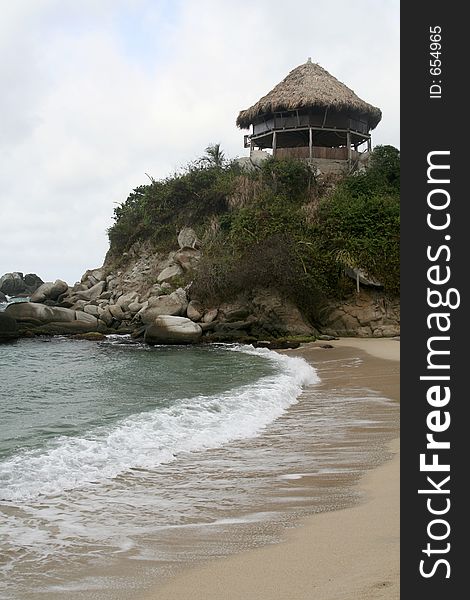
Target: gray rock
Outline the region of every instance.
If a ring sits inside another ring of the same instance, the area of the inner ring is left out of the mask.
[[[26,302],[22,302],[9,305],[4,312],[19,322],[37,321],[42,323],[59,322],[70,322],[75,321],[77,312],[70,309],[58,307],[51,307],[38,303]]]
[[[87,290],[77,292],[76,295],[81,299],[91,301],[89,300],[94,300],[98,299],[103,292],[105,288],[106,284],[104,281],[100,281],[100,282],[94,285]]]
[[[28,274],[24,276],[21,272],[13,272],[11,273],[5,273],[0,279],[0,292],[10,296],[27,295],[33,293],[38,287],[44,283],[36,274]]]
[[[0,302],[3,303],[8,301],[7,298],[7,297],[4,293],[0,291]]]
[[[56,300],[63,294],[68,291],[68,284],[64,281],[59,279],[54,282],[50,282],[44,283],[32,294],[30,298],[31,302],[43,302],[47,300]]]
[[[104,310],[100,317],[100,319],[104,322],[106,326],[110,327],[112,325],[114,318],[110,311],[110,307],[109,306],[104,309]]]
[[[187,344],[196,343],[200,341],[202,334],[202,330],[200,326],[189,319],[183,317],[171,316],[166,315],[157,317],[152,324],[148,325],[145,332],[144,339],[146,343],[153,344]]]
[[[99,316],[99,307],[95,305],[93,305],[89,304],[91,305],[86,305],[83,310],[86,313],[94,316],[97,317]]]
[[[98,320],[96,316],[89,314],[85,312],[76,312],[76,320],[88,324],[94,328],[96,328],[98,324]]]
[[[218,314],[218,310],[217,308],[213,308],[206,311],[202,319],[203,322],[208,324],[211,323],[217,318]]]
[[[83,300],[77,300],[72,306],[71,308],[75,310],[84,310],[84,308],[87,304],[87,301]]]
[[[0,291],[9,296],[14,296],[24,292],[25,286],[23,278],[23,274],[19,272],[13,272],[11,273],[6,273],[0,277]]]
[[[200,321],[204,313],[204,309],[201,303],[195,300],[189,302],[187,309],[187,317],[195,322]]]
[[[8,315],[3,312],[0,312],[0,343],[10,341],[15,339],[19,337],[18,326],[16,320],[12,317]]]
[[[118,320],[123,320],[124,318],[124,313],[119,305],[111,305],[107,307],[107,309],[114,319]]]
[[[179,264],[175,264],[166,268],[158,275],[157,280],[159,283],[168,281],[175,277],[183,274],[183,269]]]
[[[34,292],[37,289],[44,283],[42,279],[38,276],[36,274],[30,273],[25,275],[24,274],[23,280],[25,284],[26,288],[25,291],[28,291],[30,293]]]
[[[255,310],[255,314],[260,318],[260,327],[272,336],[293,335],[316,335],[316,330],[306,322],[300,311],[293,303],[282,298],[277,294],[269,290],[259,290],[253,299],[253,303]]]
[[[138,302],[134,301],[135,302],[131,302],[128,307],[129,312],[133,315],[139,312],[142,308],[142,304]]]
[[[178,235],[178,243],[181,248],[200,248],[200,241],[199,241],[196,233],[193,229],[188,227],[184,227]]]
[[[175,293],[172,294],[149,299],[148,308],[141,310],[139,313],[141,319],[144,324],[150,324],[158,317],[162,315],[181,316],[186,308],[185,302]]]
[[[91,269],[86,271],[81,278],[81,282],[84,283],[88,281],[92,286],[101,281],[104,281],[105,277],[103,268],[98,268],[96,269]]]
[[[120,296],[116,302],[116,306],[117,305],[121,307],[123,311],[127,311],[129,306],[133,301],[138,300],[138,296],[137,292],[130,292]]]
[[[98,322],[95,316],[83,312],[60,307],[51,307],[38,303],[25,302],[13,304],[8,306],[5,312],[9,317],[13,317],[18,323],[21,328],[28,330],[31,326],[40,332],[52,335],[58,335],[71,333],[75,333],[81,331],[92,331],[96,329]]]
[[[188,271],[192,270],[196,268],[200,260],[201,256],[201,252],[195,248],[185,247],[176,252],[174,256],[174,260],[181,266],[184,271]]]

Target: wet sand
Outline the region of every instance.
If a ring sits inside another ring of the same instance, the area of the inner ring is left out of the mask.
[[[392,600],[399,598],[399,442],[396,438],[388,445],[391,459],[365,474],[356,484],[362,497],[360,503],[349,508],[318,514],[303,520],[299,527],[287,531],[283,543],[257,549],[182,571],[172,579],[148,592],[142,597],[146,600]],[[358,386],[366,386],[394,400],[399,399],[399,341],[390,339],[344,339],[327,343],[334,348],[321,348],[324,343],[310,344],[290,353],[302,356],[319,368],[322,361],[349,356],[361,356],[362,363],[353,376]]]

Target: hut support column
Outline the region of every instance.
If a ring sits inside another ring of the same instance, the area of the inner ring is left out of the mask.
[[[313,156],[313,132],[312,128],[309,128],[309,156],[310,162],[312,162]]]
[[[347,144],[348,156],[348,160],[349,168],[351,165],[351,135],[349,130],[348,129],[347,136]]]
[[[368,152],[371,152],[372,148],[371,142],[371,138],[369,137],[367,141],[367,148]]]
[[[276,131],[274,131],[273,134],[272,148],[273,152],[273,157],[277,156],[276,155],[276,141],[277,143],[276,136]]]

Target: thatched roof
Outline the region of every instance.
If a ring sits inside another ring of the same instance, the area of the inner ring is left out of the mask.
[[[278,84],[255,104],[249,108],[240,112],[236,122],[241,129],[247,129],[257,116],[261,114],[271,114],[275,112],[305,108],[324,108],[329,107],[336,110],[343,110],[366,115],[371,129],[375,128],[382,118],[381,110],[360,99],[355,93],[320,66],[309,60],[305,63],[292,70],[283,81]]]

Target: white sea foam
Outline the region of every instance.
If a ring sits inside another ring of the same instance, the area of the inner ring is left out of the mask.
[[[266,349],[256,349],[245,346],[232,346],[229,350],[262,356],[276,365],[276,372],[253,383],[226,392],[217,396],[198,396],[178,400],[168,407],[127,417],[111,428],[100,428],[83,437],[59,437],[48,449],[28,451],[0,463],[0,497],[4,500],[27,500],[42,495],[51,495],[115,477],[133,468],[152,469],[163,463],[176,460],[181,453],[195,452],[217,447],[234,440],[256,436],[298,399],[303,386],[320,381],[315,371],[303,358],[277,354]]]

